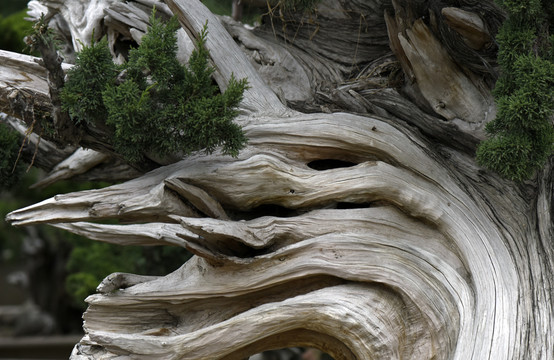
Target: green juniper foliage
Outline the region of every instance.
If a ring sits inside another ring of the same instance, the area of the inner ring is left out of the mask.
[[[155,11],[150,18],[151,24],[139,47],[130,51],[128,62],[119,67],[113,63],[105,40],[84,48],[78,55],[77,65],[70,72],[62,94],[62,100],[66,109],[77,124],[84,123],[89,127],[104,123],[113,129],[113,147],[130,162],[140,162],[144,153],[153,153],[161,156],[173,153],[188,153],[203,149],[209,154],[222,145],[222,152],[236,157],[247,141],[242,129],[232,121],[238,113],[236,109],[247,86],[246,79],[238,80],[231,78],[226,91],[222,93],[212,80],[213,69],[208,64],[209,53],[205,48],[207,26],[202,32],[187,65],[183,66],[177,60],[176,30],[180,27],[175,17],[165,24],[155,16]]]
[[[76,61],[76,66],[69,71],[67,80],[62,91],[62,99],[63,109],[69,112],[72,119],[78,124],[83,121],[89,125],[92,125],[98,122],[105,121],[108,114],[106,108],[103,103],[102,94],[108,84],[113,84],[118,74],[118,67],[113,63],[106,38],[97,43],[93,42],[91,46],[84,46],[82,50],[78,55]]]
[[[497,172],[506,178],[519,182],[529,179],[545,162],[554,152],[554,127],[552,123],[554,111],[554,36],[550,35],[554,29],[554,7],[551,0],[497,0],[507,11],[509,16],[501,28],[497,36],[499,47],[498,59],[502,72],[494,90],[498,111],[496,119],[487,124],[486,130],[491,137],[480,145],[477,152],[477,159],[479,163]]]

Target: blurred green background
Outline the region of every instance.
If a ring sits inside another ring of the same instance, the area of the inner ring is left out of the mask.
[[[9,0],[2,0],[0,3],[0,49],[8,50],[18,52],[23,52],[25,47],[23,40],[23,37],[29,32],[32,25],[30,22],[23,20],[26,15],[26,7],[27,1],[23,1],[17,0],[13,1]]]

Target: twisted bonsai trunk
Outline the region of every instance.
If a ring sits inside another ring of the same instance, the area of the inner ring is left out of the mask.
[[[250,79],[237,123],[241,124],[250,142],[237,158],[199,153],[109,188],[61,195],[9,214],[7,220],[15,226],[46,223],[101,241],[127,245],[169,245],[186,247],[195,255],[178,270],[163,277],[140,277],[129,274],[112,274],[98,287],[99,293],[88,297],[89,307],[84,316],[85,336],[71,354],[73,359],[106,359],[128,354],[131,358],[182,359],[241,359],[266,349],[294,346],[318,347],[338,359],[546,359],[552,356],[554,252],[552,159],[533,180],[518,186],[478,167],[472,158],[477,142],[483,138],[483,126],[495,115],[490,89],[495,77],[491,40],[496,24],[503,15],[491,2],[461,2],[462,10],[423,3],[418,7],[399,1],[321,1],[312,12],[292,12],[278,7],[262,26],[250,31],[228,18],[217,19],[198,1],[173,0],[162,3],[144,0],[126,3],[111,1],[90,6],[88,24],[113,24],[104,30],[113,45],[122,34],[138,39],[145,23],[138,21],[153,3],[164,14],[174,13],[192,39],[208,19],[208,44],[219,85],[223,88],[232,74]],[[40,70],[34,65],[24,68],[33,83],[2,81],[1,101],[11,104],[9,94],[38,91],[18,104],[28,106],[47,102]],[[89,26],[77,25],[81,9],[55,3],[52,7],[71,25],[72,39],[84,39]],[[464,58],[456,57],[456,50],[463,46],[475,48]],[[17,69],[23,60],[8,53],[14,60],[2,68]],[[101,224],[106,219],[120,219],[120,225]]]

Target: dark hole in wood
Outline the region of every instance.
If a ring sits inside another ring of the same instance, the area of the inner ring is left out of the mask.
[[[138,47],[138,44],[134,41],[120,35],[115,43],[114,42],[113,49],[116,56],[120,54],[126,59],[128,59],[128,57],[130,49]]]
[[[308,163],[307,166],[315,170],[322,171],[331,169],[351,167],[358,165],[352,162],[342,160],[334,159],[321,159],[319,160],[315,160]]]
[[[372,203],[368,202],[361,203],[343,202],[339,202],[336,204],[336,208],[339,209],[353,209],[370,208],[372,205]]]
[[[274,204],[263,204],[247,211],[243,211],[235,210],[237,211],[228,210],[228,215],[234,220],[249,220],[265,216],[284,217],[293,217],[298,215],[299,211],[282,206]],[[292,194],[294,190],[288,192]]]

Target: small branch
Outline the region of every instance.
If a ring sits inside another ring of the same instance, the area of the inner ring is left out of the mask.
[[[53,35],[49,30],[43,15],[34,27],[35,33],[30,36],[27,40],[28,44],[40,52],[42,57],[40,64],[46,68],[47,72],[47,80],[52,107],[52,114],[53,122],[57,135],[56,139],[62,144],[78,144],[80,137],[79,132],[73,123],[68,112],[62,109],[61,94],[61,90],[64,85],[64,81],[65,73],[62,67],[63,59],[58,53]]]
[[[235,21],[239,21],[242,19],[243,13],[244,4],[242,0],[233,0],[232,7],[232,17]]]
[[[35,166],[49,172],[61,162],[75,152],[75,148],[69,146],[63,149],[60,149],[50,142],[45,139],[40,140],[38,134],[30,133],[28,128],[24,122],[12,116],[0,117],[0,122],[4,123],[15,130],[25,138],[28,145],[24,146],[22,156],[25,161],[29,162],[36,148],[38,148],[38,152],[34,165]]]
[[[116,218],[124,221],[139,218],[149,221],[174,221],[169,218],[170,215],[178,215],[188,217],[198,216],[197,212],[172,192],[167,190],[164,185],[152,186],[150,180],[157,180],[153,178],[140,178],[132,185],[133,181],[101,189],[63,195],[59,195],[8,215],[5,219],[15,225],[27,225],[31,223],[39,223],[46,222],[59,223]],[[128,197],[129,191],[133,193],[132,197]]]
[[[70,178],[76,175],[83,174],[92,168],[108,159],[109,155],[88,149],[78,148],[73,154],[58,164],[54,168],[47,176],[31,186],[31,188],[38,188],[45,187],[58,181]]]
[[[52,224],[58,228],[63,229],[88,238],[92,240],[125,246],[153,246],[160,245],[185,247],[185,242],[175,233],[188,234],[189,238],[196,236],[181,227],[183,226],[177,224],[159,223],[124,225],[113,225],[84,222],[76,222],[74,223],[68,223]]]

